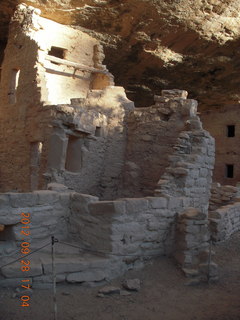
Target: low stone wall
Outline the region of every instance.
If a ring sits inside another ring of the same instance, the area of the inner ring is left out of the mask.
[[[0,223],[3,227],[3,231],[0,234],[0,248],[1,266],[9,262],[20,256],[21,244],[24,241],[30,243],[31,250],[34,250],[51,241],[51,236],[53,235],[61,240],[68,238],[68,219],[70,212],[70,193],[60,193],[53,191],[46,190],[30,193],[9,193],[0,195]]]
[[[209,212],[210,227],[212,235],[213,240],[216,241],[222,241],[226,240],[234,233],[240,230],[240,202],[235,202],[235,203],[225,206],[221,207],[214,211]]]
[[[126,198],[114,201],[99,201],[97,197],[71,192],[59,192],[46,190],[26,194],[10,193],[0,195],[1,206],[0,215],[0,222],[5,228],[0,234],[0,244],[1,266],[10,263],[21,256],[21,245],[23,241],[29,242],[31,252],[46,244],[50,245],[27,258],[31,263],[31,271],[23,273],[20,268],[21,266],[18,261],[1,269],[0,280],[0,285],[20,284],[21,278],[30,277],[33,286],[52,281],[51,274],[51,236],[55,236],[59,241],[56,245],[56,262],[57,282],[97,282],[115,277],[130,268],[136,267],[145,260],[156,256],[173,254],[175,239],[176,218],[188,205],[188,199],[183,197],[150,197],[135,199]],[[22,213],[29,214],[30,224],[21,223]],[[29,230],[30,234],[26,236],[21,234],[21,230]],[[29,229],[22,228],[29,224]],[[66,243],[74,246],[69,248]]]
[[[1,206],[0,215],[0,224],[3,230],[0,234],[0,244],[1,266],[10,263],[8,266],[1,268],[0,285],[8,285],[20,283],[20,278],[30,277],[34,286],[47,282],[51,282],[51,235],[60,241],[56,245],[56,263],[57,281],[80,282],[98,282],[106,279],[110,279],[137,265],[142,261],[151,257],[170,253],[174,242],[175,215],[184,208],[184,198],[149,197],[137,199],[123,199],[115,201],[99,201],[97,197],[71,192],[59,192],[46,190],[29,193],[9,193],[0,195]],[[31,252],[47,244],[50,244],[27,258],[31,263],[31,270],[22,273],[19,261],[11,263],[20,257],[24,259],[25,255],[21,254],[22,242],[29,242]],[[20,222],[22,218],[29,219],[29,223]],[[65,243],[73,244],[73,247],[68,247]]]
[[[82,236],[82,241],[87,241],[86,245],[96,250],[124,256],[135,255],[135,260],[143,256],[168,254],[174,242],[174,234],[170,231],[176,227],[174,226],[176,213],[182,210],[183,206],[183,199],[154,197],[145,197],[147,198],[129,199],[128,198],[115,201],[106,201],[91,203],[89,206],[89,215],[87,219],[80,217],[83,221]]]

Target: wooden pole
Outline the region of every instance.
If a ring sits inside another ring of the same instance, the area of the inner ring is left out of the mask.
[[[93,73],[109,74],[110,73],[106,70],[103,70],[88,66],[83,65],[78,63],[73,62],[59,58],[50,55],[46,55],[45,59],[49,61],[64,65],[71,67],[72,67],[77,70],[77,69],[90,72]]]

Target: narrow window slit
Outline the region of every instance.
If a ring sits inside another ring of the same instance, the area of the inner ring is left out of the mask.
[[[234,176],[234,165],[232,164],[227,164],[226,167],[226,177],[229,178],[233,178]]]

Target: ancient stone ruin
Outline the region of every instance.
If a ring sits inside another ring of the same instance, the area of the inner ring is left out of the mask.
[[[74,29],[43,18],[40,11],[22,4],[18,6],[11,22],[9,37],[1,72],[0,103],[0,125],[1,131],[0,152],[1,169],[0,222],[0,251],[1,261],[0,286],[18,285],[23,277],[30,278],[33,287],[52,282],[52,268],[50,240],[53,235],[58,241],[55,246],[57,282],[83,283],[100,282],[116,277],[129,269],[142,266],[144,262],[154,257],[163,255],[172,256],[187,276],[196,282],[217,280],[217,266],[210,258],[210,239],[216,241],[225,239],[240,228],[239,198],[235,187],[212,184],[215,151],[214,140],[202,126],[197,110],[197,101],[187,98],[187,92],[182,90],[163,90],[161,94],[154,97],[155,104],[150,107],[138,108],[126,96],[124,88],[115,86],[113,76],[102,63],[104,58],[103,49],[98,41],[78,29]],[[31,268],[25,275],[20,268],[18,259],[23,245],[23,233],[32,251],[41,248],[37,253],[30,256]],[[23,217],[29,220],[29,233],[23,232]]]

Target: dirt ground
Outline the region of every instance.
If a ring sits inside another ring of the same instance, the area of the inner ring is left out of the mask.
[[[110,284],[120,286],[123,279],[139,278],[142,282],[141,290],[128,296],[112,295],[103,298],[95,297],[100,287],[88,288],[77,285],[57,286],[58,320],[240,320],[240,233],[237,233],[228,241],[214,246],[215,255],[214,261],[219,264],[220,280],[217,284],[204,284],[196,286],[185,286],[186,279],[170,259],[164,258],[157,259],[140,271],[129,271],[124,277],[115,280]],[[52,290],[34,289],[31,299],[31,306],[27,308],[21,307],[19,298],[12,298],[13,291],[0,289],[0,320],[54,320],[52,297]]]

